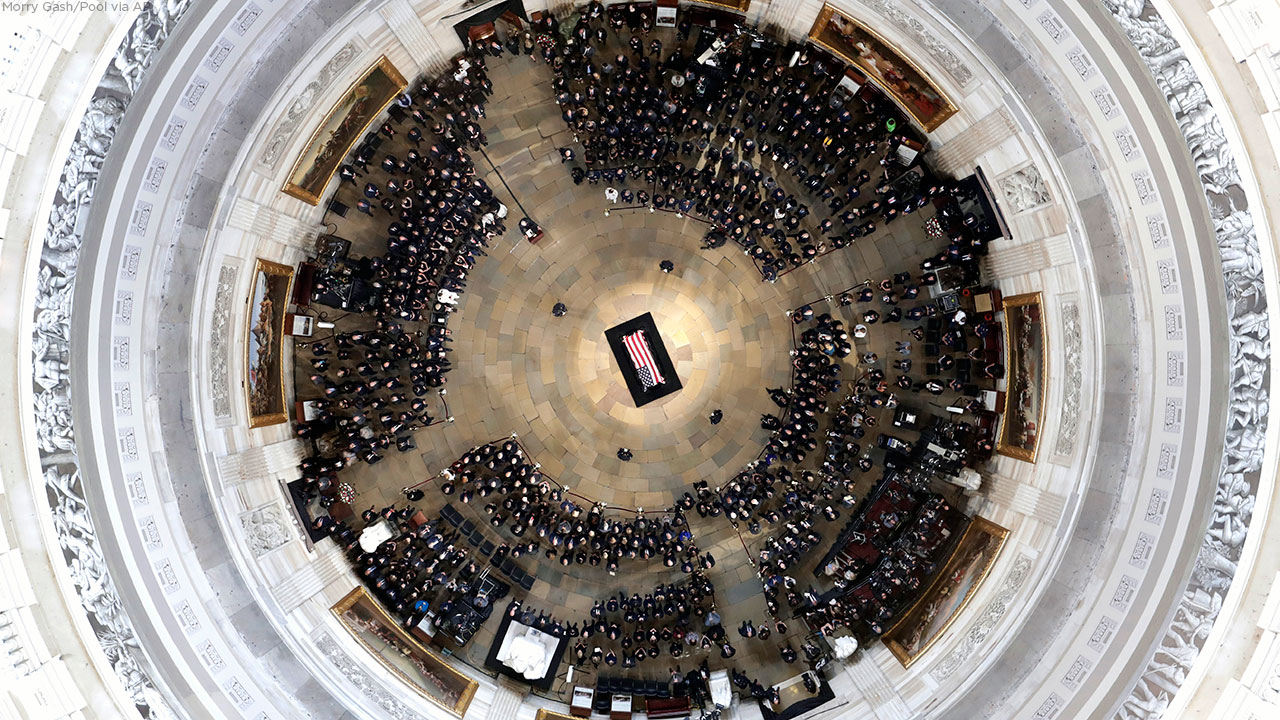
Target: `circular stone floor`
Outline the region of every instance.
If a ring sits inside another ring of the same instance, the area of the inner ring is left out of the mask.
[[[697,479],[717,480],[755,458],[767,434],[758,427],[760,414],[775,409],[763,389],[787,384],[791,337],[784,299],[773,286],[763,283],[744,254],[698,251],[701,224],[663,213],[619,211],[597,223],[602,232],[565,232],[560,224],[535,248],[498,247],[473,272],[459,312],[451,320],[455,367],[447,383],[456,421],[480,426],[492,437],[514,432],[545,472],[586,497],[625,507],[663,508]],[[651,313],[683,387],[674,393],[637,409],[603,333],[609,328],[646,312]],[[568,315],[556,319],[550,311],[556,301],[566,302]],[[707,416],[716,408],[724,410],[724,422],[711,426]],[[616,451],[625,445],[634,453],[631,462],[617,460]],[[657,267],[666,258],[676,269],[668,275]]]
[[[541,469],[583,497],[623,507],[659,511],[697,480],[719,486],[757,456],[768,434],[758,426],[761,413],[777,411],[764,388],[789,385],[792,330],[788,310],[917,262],[928,246],[922,229],[901,223],[767,284],[746,255],[732,244],[718,250],[699,250],[706,225],[668,213],[614,208],[607,218],[603,185],[574,185],[555,149],[573,142],[552,99],[551,74],[543,63],[507,56],[487,61],[495,91],[482,124],[491,144],[473,156],[479,172],[510,211],[509,230],[476,265],[449,326],[453,339],[446,399],[453,420],[416,433],[417,451],[387,454],[379,465],[353,465],[348,476],[358,491],[357,509],[404,503],[401,487],[430,480],[474,446],[515,434]],[[684,576],[658,562],[626,562],[615,577],[587,565],[566,569],[539,556],[520,561],[539,581],[520,598],[567,621],[581,620],[596,599],[618,591],[646,593],[659,583],[680,582]],[[749,559],[771,533],[739,535],[729,521],[688,515],[699,548],[714,553],[718,563],[706,573],[715,586],[717,604],[727,627],[766,617],[760,582]],[[642,408],[635,408],[604,335],[606,329],[646,312],[651,312],[684,388]],[[784,637],[740,642],[732,665],[770,685],[795,673],[776,658]],[[387,216],[368,217],[355,212],[332,218],[339,236],[353,240],[356,254],[383,253]],[[497,623],[487,623],[456,656],[480,667]],[[492,528],[477,502],[459,508],[494,543],[510,542],[510,534]],[[524,210],[543,226],[547,234],[536,246],[525,241],[514,228]],[[898,334],[888,332],[859,342],[859,349],[889,353]],[[432,516],[449,500],[426,484],[427,496],[417,506]],[[630,674],[664,677],[669,657]],[[336,196],[354,206],[359,188],[343,184]],[[331,313],[342,331],[368,322]],[[633,450],[633,460],[623,463],[614,454],[623,445]],[[724,411],[724,422],[713,427],[707,417],[717,407]],[[560,319],[550,313],[557,300],[569,307]],[[559,681],[549,694],[564,700],[567,689]],[[662,259],[676,266],[670,275],[659,270]],[[836,533],[842,520],[820,530]],[[794,623],[793,642],[803,631]]]

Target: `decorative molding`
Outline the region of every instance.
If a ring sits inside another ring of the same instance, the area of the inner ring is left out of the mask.
[[[229,374],[232,361],[229,340],[232,329],[232,313],[235,303],[234,294],[239,268],[239,262],[224,261],[219,272],[215,295],[209,347],[209,380],[215,416],[221,421],[232,418],[232,406]]]
[[[1045,181],[1035,164],[1029,163],[1024,166],[1000,176],[996,181],[1002,197],[1012,214],[1024,213],[1050,204],[1052,199]]]
[[[1082,380],[1082,346],[1083,340],[1080,310],[1077,302],[1063,300],[1060,305],[1065,375],[1064,390],[1060,413],[1060,422],[1058,436],[1055,446],[1055,456],[1070,456],[1075,449],[1080,416]]]
[[[973,79],[972,70],[944,43],[935,35],[927,29],[921,21],[901,9],[899,0],[863,0],[867,5],[910,35],[913,40],[923,47],[943,70],[962,86],[968,85]]]
[[[938,171],[958,176],[970,173],[977,158],[984,153],[998,146],[1007,139],[1016,135],[1019,130],[1017,122],[1007,106],[1001,106],[975,122],[933,151],[931,161]]]
[[[371,677],[358,662],[351,658],[328,632],[322,632],[316,640],[316,646],[321,652],[342,674],[347,680],[362,691],[366,697],[370,700],[389,717],[395,720],[427,720],[422,715],[406,707],[386,688]]]
[[[399,42],[408,50],[420,68],[424,69],[436,67],[441,63],[443,54],[439,44],[429,30],[416,10],[408,0],[389,0],[377,10]]]
[[[279,241],[292,246],[310,250],[314,245],[315,240],[321,229],[286,213],[266,205],[260,204],[246,198],[237,198],[232,205],[227,222],[229,226]]]
[[[264,149],[259,157],[259,164],[269,170],[275,170],[288,144],[301,122],[310,115],[310,111],[323,94],[352,62],[357,56],[360,48],[353,42],[348,42],[331,57],[321,69],[315,79],[308,83],[289,104],[282,119],[276,124]]]
[[[1102,0],[1146,64],[1165,97],[1184,136],[1204,188],[1220,252],[1227,301],[1230,353],[1228,416],[1221,467],[1209,526],[1192,573],[1166,632],[1128,696],[1114,715],[1114,720],[1153,720],[1161,716],[1189,673],[1215,623],[1233,579],[1249,529],[1264,450],[1269,390],[1269,326],[1264,280],[1258,242],[1235,159],[1216,112],[1186,53],[1149,0]]]
[[[255,558],[259,558],[263,555],[284,545],[295,538],[294,534],[290,529],[282,506],[278,503],[273,503],[241,514],[240,519],[245,541]]]
[[[69,574],[90,625],[111,667],[142,718],[173,716],[157,689],[150,664],[135,634],[107,568],[88,509],[78,463],[71,409],[71,391],[67,364],[71,332],[71,307],[82,242],[82,218],[88,213],[103,162],[125,112],[153,58],[188,7],[190,0],[147,2],[115,52],[84,113],[62,169],[45,232],[35,290],[32,353],[36,442],[55,530]],[[116,365],[128,363],[127,348],[113,342]],[[149,208],[130,227],[144,233]]]
[[[1025,554],[1019,554],[1005,578],[997,595],[984,609],[976,621],[968,628],[959,644],[929,672],[939,684],[949,678],[967,662],[990,635],[1012,604],[1014,599],[1030,572],[1033,560],[1032,556]]]

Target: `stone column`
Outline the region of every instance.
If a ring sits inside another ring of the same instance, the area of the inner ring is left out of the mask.
[[[845,670],[855,686],[871,707],[876,720],[908,720],[916,715],[898,693],[893,684],[867,652],[863,652],[856,660],[845,665]]]
[[[993,242],[988,254],[982,261],[983,277],[990,281],[1002,280],[1044,270],[1073,262],[1074,258],[1068,236],[1064,234],[1039,241],[1017,244],[1001,241]]]
[[[41,636],[37,618],[31,608],[38,603],[19,549],[8,548],[6,539],[0,531],[0,656],[21,680],[13,686],[12,694],[24,706],[41,717],[60,717],[87,708],[86,704],[61,656],[51,656]]]
[[[297,569],[287,577],[271,586],[271,593],[286,614],[291,612],[333,583],[344,580],[351,588],[358,584],[351,567],[347,562],[342,549],[331,540],[326,539],[315,545],[318,556],[314,561]]]
[[[808,15],[805,19],[801,20],[801,9],[804,4],[802,0],[768,0],[768,4],[762,14],[761,25],[774,25],[798,39],[803,38],[817,14],[817,9]],[[817,7],[821,7],[820,3]]]
[[[7,549],[0,553],[0,613],[30,606],[35,603],[35,596],[20,554],[17,549]],[[0,543],[3,543],[3,537],[0,537]]]
[[[423,22],[408,0],[390,0],[377,10],[397,39],[417,62],[419,71],[425,71],[435,68],[444,60],[444,53],[440,45]]]
[[[218,464],[224,485],[232,486],[253,480],[269,479],[294,480],[298,478],[298,465],[304,455],[303,445],[296,440],[291,439],[269,445],[250,448],[218,458]]]
[[[315,238],[319,235],[321,228],[274,208],[256,203],[245,198],[239,198],[234,201],[228,220],[228,226],[275,240],[296,248],[309,249],[313,247]]]
[[[495,692],[487,714],[487,720],[514,720],[528,692],[528,685],[519,685],[504,676],[499,676],[495,688]]]
[[[1061,516],[1065,503],[1065,497],[1035,487],[1013,479],[993,474],[984,474],[982,492],[991,502],[1037,520],[1048,525],[1055,525]]]
[[[1017,123],[1008,109],[1001,107],[976,122],[940,147],[933,150],[933,165],[941,173],[956,176],[966,175],[970,173],[977,157],[991,149],[1018,132]]]

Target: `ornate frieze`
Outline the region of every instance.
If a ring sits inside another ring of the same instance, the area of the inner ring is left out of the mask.
[[[1240,175],[1217,113],[1190,61],[1163,19],[1148,0],[1102,0],[1148,66],[1183,133],[1205,191],[1221,257],[1227,303],[1230,351],[1229,404],[1223,456],[1210,523],[1192,574],[1167,631],[1129,695],[1115,715],[1115,720],[1152,720],[1161,716],[1186,678],[1212,628],[1234,576],[1248,532],[1263,455],[1269,390],[1269,326],[1261,256]]]
[[[347,680],[355,686],[388,717],[397,720],[425,720],[422,715],[405,706],[389,691],[369,675],[359,663],[349,656],[329,633],[323,631],[317,639],[316,644],[321,653],[336,667]]]
[[[1022,554],[1017,557],[1002,583],[999,591],[965,633],[961,642],[931,670],[931,675],[939,682],[945,681],[964,665],[987,639],[1008,610],[1031,570],[1033,562],[1031,555]]]
[[[208,356],[210,389],[213,400],[214,414],[219,420],[230,418],[232,414],[231,391],[229,376],[229,370],[231,363],[230,351],[228,343],[232,327],[231,319],[234,302],[233,298],[239,265],[225,261],[220,270],[215,295]]]
[[[316,78],[307,84],[289,104],[282,119],[276,125],[259,158],[259,163],[266,168],[274,170],[278,164],[283,153],[303,120],[308,117],[316,102],[358,55],[359,49],[353,42],[348,42],[329,59],[321,69]]]
[[[80,122],[59,180],[46,229],[35,288],[32,359],[36,440],[54,525],[67,568],[89,622],[113,670],[143,717],[171,717],[150,676],[147,662],[106,567],[87,506],[76,451],[68,370],[72,298],[83,237],[80,229],[91,202],[105,157],[126,109],[153,58],[189,5],[189,0],[148,1],[127,33],[98,85]],[[128,366],[128,346],[113,341],[112,354],[115,367]],[[145,227],[150,210],[136,209],[131,227]]]
[[[1070,456],[1074,451],[1077,437],[1081,405],[1082,373],[1082,329],[1079,305],[1073,301],[1063,301],[1060,307],[1060,315],[1062,319],[1062,329],[1064,364],[1064,387],[1058,435],[1055,447],[1055,454],[1059,456]]]
[[[949,46],[928,30],[920,20],[901,9],[899,0],[864,0],[870,7],[904,31],[928,53],[935,63],[949,74],[961,86],[968,85],[973,78],[972,70],[951,50]]]

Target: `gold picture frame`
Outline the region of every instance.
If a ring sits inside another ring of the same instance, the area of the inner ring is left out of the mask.
[[[692,0],[692,5],[704,5],[713,6],[726,9],[735,12],[746,13],[751,6],[751,0]]]
[[[325,189],[345,157],[364,134],[368,128],[408,85],[404,77],[385,56],[381,56],[348,88],[314,131],[291,168],[282,191],[311,205],[318,205]]]
[[[581,720],[583,719],[567,714],[558,712],[544,708],[538,708],[537,712],[535,716],[535,720]]]
[[[904,668],[908,668],[929,650],[947,631],[963,611],[986,578],[1008,539],[1009,530],[981,517],[975,517],[968,525],[953,551],[928,587],[881,639]]]
[[[1041,292],[1035,292],[1003,298],[1006,389],[996,448],[1000,454],[1031,463],[1036,462],[1042,430],[1045,395],[1045,379],[1048,373],[1048,337],[1045,327]],[[1035,407],[1027,409],[1032,402]],[[1030,348],[1023,348],[1025,342]]]
[[[250,293],[246,305],[245,372],[244,384],[250,427],[255,428],[281,423],[287,421],[283,359],[283,342],[286,311],[291,297],[294,274],[292,267],[258,258],[255,263]]]
[[[357,586],[332,607],[331,611],[345,629],[385,667],[429,701],[459,718],[464,716],[478,688],[479,682],[458,671],[438,655],[421,644],[400,626],[363,586]],[[394,655],[383,652],[378,645],[389,647]],[[418,679],[413,678],[412,673],[419,675]]]
[[[957,112],[958,108],[927,74],[893,45],[865,25],[825,3],[809,33],[810,41],[848,63],[884,92],[919,125],[927,132],[931,132]]]

